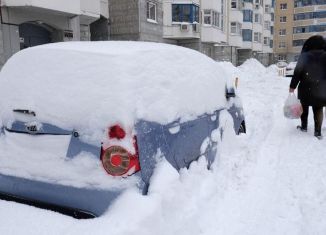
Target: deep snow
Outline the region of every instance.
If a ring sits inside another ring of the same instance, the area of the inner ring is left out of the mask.
[[[231,132],[225,132],[221,150],[212,170],[208,171],[203,160],[193,163],[189,169],[184,169],[178,173],[170,165],[163,161],[157,167],[147,196],[143,196],[134,188],[127,191],[110,207],[105,215],[97,219],[80,221],[52,212],[10,202],[0,201],[0,234],[136,234],[176,234],[180,235],[217,234],[227,235],[232,234],[265,234],[305,234],[326,234],[326,181],[325,177],[326,161],[325,139],[320,141],[313,137],[313,122],[310,114],[308,133],[298,132],[295,127],[299,120],[288,120],[283,117],[283,104],[288,94],[289,79],[278,77],[275,66],[264,69],[254,60],[250,60],[244,65],[237,68],[228,65],[229,72],[240,78],[238,92],[242,99],[245,111],[247,126],[247,135],[236,136]]]

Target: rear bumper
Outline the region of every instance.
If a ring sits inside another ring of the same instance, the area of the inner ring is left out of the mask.
[[[0,199],[12,201],[27,204],[46,209],[54,210],[55,211],[78,218],[90,218],[102,215],[117,197],[122,193],[123,189],[110,191],[106,190],[102,190],[82,188],[78,188],[42,182],[11,176],[0,174]]]

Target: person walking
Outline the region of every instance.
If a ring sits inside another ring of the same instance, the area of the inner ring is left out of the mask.
[[[301,116],[301,126],[296,127],[305,133],[307,131],[308,123],[309,106],[312,106],[314,117],[314,134],[318,139],[322,138],[321,130],[323,119],[323,107],[326,106],[326,41],[321,35],[315,35],[306,40],[304,44],[290,84],[289,92],[294,92],[298,85],[298,98],[302,104],[303,112]]]

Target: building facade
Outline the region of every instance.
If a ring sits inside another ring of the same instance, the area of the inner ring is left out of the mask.
[[[136,40],[162,42],[174,44],[197,50],[216,60],[230,61],[234,64],[238,64],[251,57],[255,57],[264,64],[268,66],[272,57],[272,35],[271,30],[273,25],[272,18],[273,9],[272,0],[231,0],[136,0],[132,1],[124,0],[110,0],[110,17],[111,39],[116,40]]]
[[[270,64],[272,52],[273,7],[272,0],[127,0],[20,0],[0,0],[1,6],[0,53],[0,66],[14,53],[24,48],[51,42],[78,40],[126,40],[147,41],[168,43],[182,46],[197,50],[216,60],[223,61],[229,61],[236,65],[240,64],[249,58],[254,57],[266,65]]]
[[[275,60],[284,60],[288,62],[296,61],[298,58],[305,40],[314,35],[318,34],[326,37],[326,1],[316,0],[296,0],[294,1],[278,0],[275,9],[275,19],[276,17],[275,25],[274,44]]]
[[[108,40],[109,33],[108,24],[108,0],[49,0],[45,1],[41,0],[2,0],[0,6],[0,68],[8,58],[18,51],[25,48],[42,44],[54,42],[77,40]]]
[[[273,58],[273,51],[272,49],[273,39],[272,35],[273,19],[272,15],[274,11],[274,7],[271,0],[244,0],[243,3],[243,15],[242,38],[243,42],[242,47],[238,48],[239,54],[239,63],[243,62],[248,58],[253,57],[259,60],[262,64],[266,65],[270,64],[271,58]]]

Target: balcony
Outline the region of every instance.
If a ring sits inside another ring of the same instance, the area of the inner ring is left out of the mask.
[[[229,39],[229,44],[230,46],[241,47],[243,46],[243,42],[242,35],[238,34],[240,35],[236,34],[230,34]]]
[[[200,25],[198,24],[185,23],[182,23],[178,24],[173,24],[170,26],[164,26],[164,36],[162,37],[169,39],[196,39],[200,38]]]
[[[202,25],[201,30],[201,38],[203,42],[216,43],[224,43],[227,41],[227,37],[225,33],[219,28],[214,26],[208,25]]]
[[[2,6],[11,7],[17,7],[34,8],[38,8],[55,11],[63,13],[69,15],[76,15],[80,14],[81,9],[79,8],[81,7],[80,0],[68,0],[70,1],[62,0],[49,0],[45,1],[41,0],[3,0],[2,2]]]
[[[69,16],[74,16],[78,15],[82,16],[82,19],[89,20],[93,20],[99,18],[101,14],[108,17],[108,9],[106,9],[108,0],[68,0],[70,1],[64,0],[45,0],[47,1],[41,0],[2,0],[2,6],[8,7],[23,8],[36,9],[39,11],[49,12],[50,11],[55,12],[58,14]]]

